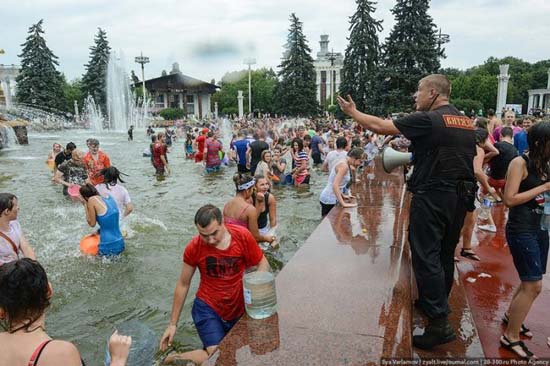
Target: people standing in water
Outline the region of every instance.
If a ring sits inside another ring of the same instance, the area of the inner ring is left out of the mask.
[[[115,200],[119,213],[119,219],[121,228],[124,228],[124,219],[132,212],[134,207],[127,189],[118,182],[125,183],[120,177],[121,173],[116,167],[111,166],[102,170],[101,174],[104,178],[104,182],[96,187],[101,196],[112,196]]]
[[[295,187],[304,184],[309,184],[310,180],[309,169],[309,154],[305,150],[303,141],[299,138],[295,138],[292,142],[294,162],[294,168],[292,172],[292,176]]]
[[[268,184],[271,185],[272,183],[272,179],[274,175],[272,171],[271,166],[272,155],[270,150],[264,150],[261,155],[261,159],[256,168],[256,176],[260,176],[264,177],[268,180]]]
[[[277,185],[280,184],[284,184],[285,180],[285,172],[287,164],[287,160],[281,156],[283,156],[282,151],[282,147],[278,144],[273,150],[273,155],[271,163],[271,169],[274,176],[278,178],[273,180],[273,184]]]
[[[101,170],[110,166],[110,160],[107,154],[100,150],[99,145],[100,145],[98,139],[92,138],[88,139],[87,143],[89,150],[83,158],[83,162],[86,167],[88,175],[88,178],[93,185],[97,185],[103,182],[103,178],[100,174]]]
[[[61,144],[57,143],[53,143],[52,147],[52,151],[48,153],[46,164],[47,164],[49,169],[54,173],[55,173],[55,167],[56,167],[55,163],[55,159],[59,153],[60,154],[62,152],[62,148]]]
[[[72,185],[84,185],[88,179],[88,175],[86,167],[83,162],[84,154],[82,151],[76,149],[72,151],[72,159],[65,161],[58,166],[54,178],[55,182],[63,185],[63,194],[68,196],[68,188]]]
[[[207,173],[212,173],[220,170],[221,164],[220,153],[224,154],[223,153],[223,147],[220,141],[216,137],[213,131],[207,133],[208,138],[205,144],[206,148],[206,152],[205,167]]]
[[[165,173],[170,174],[170,169],[168,164],[167,153],[167,147],[165,144],[165,136],[164,132],[159,132],[157,136],[157,140],[153,143],[152,148],[152,161],[155,168],[157,177],[164,177]]]
[[[195,154],[195,163],[200,163],[203,161],[204,157],[205,145],[207,137],[208,129],[209,128],[203,128],[200,135],[195,140],[196,145]]]
[[[21,257],[27,257],[35,260],[36,258],[33,248],[29,244],[21,228],[18,218],[19,206],[17,197],[13,194],[9,193],[0,193],[0,266],[12,261],[16,260]]]
[[[191,133],[187,133],[186,137],[185,148],[186,157],[187,159],[191,159],[195,157],[194,156],[195,153],[193,149],[193,140],[192,135]]]
[[[160,350],[165,351],[172,344],[177,328],[179,319],[188,294],[192,279],[197,267],[200,273],[200,281],[191,312],[194,324],[203,345],[203,349],[177,354],[170,354],[163,363],[173,363],[179,360],[185,360],[200,364],[216,351],[221,341],[244,313],[243,276],[245,269],[256,266],[258,271],[269,271],[269,264],[250,232],[238,225],[223,223],[222,214],[218,208],[212,205],[205,205],[196,212],[194,220],[198,233],[185,247],[181,272],[176,285],[169,324],[160,340]]]
[[[47,333],[45,324],[46,318],[45,313],[51,302],[53,290],[43,267],[33,259],[23,258],[0,266],[0,317],[5,323],[5,331],[0,333],[0,365],[21,366],[25,365],[34,366],[58,365],[69,366],[85,366],[77,347],[71,342],[51,338]],[[109,348],[111,360],[111,366],[125,366],[129,354],[132,341],[130,337],[120,335],[115,331],[109,341]]]
[[[121,233],[119,223],[119,211],[115,199],[111,196],[104,197],[100,195],[96,188],[92,185],[88,183],[80,188],[80,193],[85,211],[87,223],[92,227],[98,224],[100,228],[100,240],[98,250],[98,255],[118,255],[124,250],[125,246],[124,240]]]
[[[131,125],[128,131],[128,141],[133,141],[133,135],[134,127],[135,126]]]
[[[55,162],[55,166],[56,170],[59,165],[60,165],[65,161],[70,160],[72,157],[72,151],[76,149],[76,145],[72,142],[69,142],[66,146],[66,148],[61,153],[57,154],[54,160]]]
[[[508,220],[506,224],[506,240],[521,282],[514,292],[511,302],[503,317],[503,322],[507,324],[506,329],[500,340],[501,345],[522,358],[534,358],[533,354],[521,340],[520,336],[533,337],[532,332],[523,324],[535,300],[542,291],[542,279],[546,271],[549,246],[548,221],[548,216],[544,214],[544,206],[550,204],[548,195],[550,190],[550,170],[548,162],[550,158],[550,122],[539,122],[531,127],[527,136],[529,152],[513,159],[509,166],[503,200],[509,211]]]
[[[262,152],[269,149],[269,144],[265,140],[265,133],[262,131],[260,131],[255,134],[255,140],[248,145],[247,151],[246,156],[247,154],[247,165],[250,169],[250,173],[252,176],[255,174],[256,168],[261,159]]]
[[[256,208],[251,204],[252,200],[251,198],[256,182],[249,174],[236,173],[233,178],[236,189],[236,193],[235,197],[225,204],[223,211],[224,221],[227,224],[238,225],[247,228],[252,234],[258,243],[263,242],[273,243],[276,239],[275,235],[264,235],[260,234],[258,226],[258,214]]]
[[[336,139],[336,150],[329,151],[323,163],[322,168],[323,171],[327,171],[330,173],[336,162],[343,159],[345,160],[347,153],[346,149],[348,145],[348,142],[346,138],[341,136]]]
[[[335,205],[338,204],[343,208],[356,207],[357,203],[349,201],[355,198],[350,194],[348,194],[350,186],[352,182],[352,167],[357,167],[362,164],[365,154],[362,148],[354,148],[348,152],[347,157],[336,162],[329,175],[327,184],[320,195],[321,213],[322,217],[326,216]]]
[[[257,211],[258,216],[257,220],[259,233],[264,236],[274,236],[275,231],[277,224],[277,202],[275,196],[269,192],[271,185],[268,179],[260,175],[256,175],[255,178],[256,183],[254,192],[252,195],[252,201]],[[275,248],[277,242],[273,241],[270,245]]]

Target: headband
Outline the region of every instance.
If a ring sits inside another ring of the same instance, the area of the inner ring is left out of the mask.
[[[254,186],[256,182],[255,179],[253,179],[250,181],[237,186],[237,190],[239,191],[243,191],[248,189]]]

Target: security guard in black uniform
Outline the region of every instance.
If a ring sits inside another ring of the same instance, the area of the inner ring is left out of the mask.
[[[447,318],[449,312],[448,299],[454,278],[454,252],[459,239],[467,209],[473,209],[475,194],[475,180],[473,166],[473,161],[476,151],[475,135],[473,123],[470,119],[464,116],[453,106],[449,104],[451,85],[447,77],[439,74],[432,74],[420,80],[415,98],[417,112],[393,121],[386,120],[359,112],[350,96],[345,100],[339,96],[338,101],[342,110],[367,129],[379,134],[389,135],[401,133],[412,142],[414,171],[407,188],[413,193],[410,210],[409,231],[409,241],[412,253],[412,261],[419,293],[417,304],[430,320],[423,335],[413,337],[414,346],[424,349],[430,349],[437,345],[452,341],[457,337]]]

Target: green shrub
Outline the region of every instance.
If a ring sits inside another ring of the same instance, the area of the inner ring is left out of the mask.
[[[173,120],[182,119],[184,116],[184,110],[179,108],[168,108],[161,110],[159,113],[160,116],[166,120]]]

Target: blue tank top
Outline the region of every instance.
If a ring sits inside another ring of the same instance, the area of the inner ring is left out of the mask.
[[[125,244],[119,226],[119,212],[115,201],[110,195],[106,198],[102,197],[101,198],[107,207],[106,213],[100,216],[98,215],[96,219],[100,227],[100,232],[99,255],[118,255],[124,250]]]

